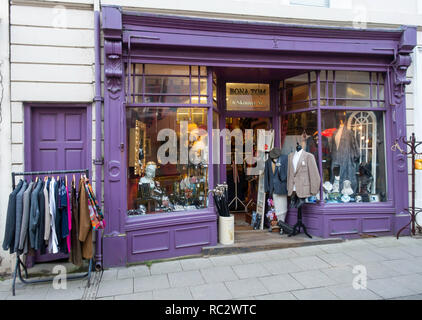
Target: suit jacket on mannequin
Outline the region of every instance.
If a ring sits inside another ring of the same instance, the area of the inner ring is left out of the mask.
[[[268,192],[270,194],[287,195],[287,171],[288,159],[287,155],[281,155],[277,159],[274,173],[272,167],[273,162],[270,157],[265,163],[265,171],[264,180],[265,192]]]
[[[295,152],[289,154],[288,159],[288,166],[287,183],[288,195],[291,196],[295,188],[296,193],[299,198],[306,198],[310,196],[318,193],[320,186],[320,177],[314,156],[306,151],[302,150],[297,166],[296,171],[294,170],[293,163],[293,157]]]

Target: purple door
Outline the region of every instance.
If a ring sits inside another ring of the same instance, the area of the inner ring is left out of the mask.
[[[87,138],[89,137],[87,121],[87,108],[68,107],[58,105],[54,107],[32,107],[30,112],[31,116],[30,130],[26,131],[25,141],[29,141],[31,145],[29,158],[26,162],[31,171],[86,169],[89,165],[88,148],[89,144]],[[42,262],[66,258],[68,255],[60,254],[50,254],[40,255],[38,252],[35,257],[35,262]],[[68,181],[70,182],[72,178],[72,174],[68,174]]]

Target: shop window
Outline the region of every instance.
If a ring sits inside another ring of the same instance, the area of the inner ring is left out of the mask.
[[[316,81],[316,72],[308,72],[294,77],[288,78],[281,82],[281,93],[280,97],[281,97],[280,105],[282,105],[286,111],[292,111],[304,109],[315,106],[317,106]]]
[[[207,104],[207,72],[206,67],[200,66],[168,65],[142,64],[134,64],[130,68],[131,72],[126,74],[126,88],[128,104],[146,103],[157,104],[162,103],[185,104]]]
[[[282,117],[281,130],[281,139],[282,153],[286,155],[290,153],[295,152],[297,143],[301,145],[304,150],[313,154],[318,161],[318,149],[317,144],[318,134],[317,111],[310,111],[308,112],[292,113]]]
[[[322,111],[322,122],[323,156],[323,179],[324,201],[328,203],[348,203],[371,202],[381,202],[386,201],[386,181],[384,117],[383,112],[363,111]]]
[[[269,84],[236,83],[226,83],[226,107],[228,111],[270,111],[270,89]]]
[[[208,172],[207,131],[207,108],[169,108],[139,107],[127,109],[128,169],[128,216],[140,216],[147,214],[196,210],[207,207]]]
[[[384,94],[384,81],[382,73],[370,72],[326,71],[322,71],[320,74],[320,86],[321,106],[359,107],[385,107]],[[312,88],[312,93],[316,92],[316,87]]]

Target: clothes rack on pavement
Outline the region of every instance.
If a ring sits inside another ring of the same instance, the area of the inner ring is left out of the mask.
[[[29,280],[26,264],[21,260],[21,255],[34,254],[35,252],[55,254],[60,253],[69,254],[70,262],[81,267],[82,259],[89,260],[88,273],[81,275],[69,275],[65,278],[69,280],[88,277],[88,287],[90,283],[90,279],[93,262],[92,230],[102,229],[105,225],[104,217],[92,191],[89,181],[89,169],[80,170],[66,170],[19,172],[12,172],[12,182],[13,190],[9,197],[9,203],[7,211],[6,226],[3,249],[16,254],[16,264],[13,276],[12,292],[14,296],[17,275],[23,284],[27,284],[49,282],[53,281],[54,277]],[[15,176],[36,176],[34,181],[20,180],[16,187]],[[81,174],[77,191],[75,175],[77,172]],[[69,186],[67,177],[68,174],[73,174],[73,178]],[[22,278],[21,265],[25,273],[25,279]],[[53,175],[65,175],[64,178],[57,176],[57,181]],[[43,180],[39,176],[46,175]]]

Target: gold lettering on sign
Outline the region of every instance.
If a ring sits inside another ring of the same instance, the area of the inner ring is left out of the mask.
[[[246,111],[269,111],[270,107],[269,102],[269,84],[238,83],[227,83],[226,92],[227,110]]]

